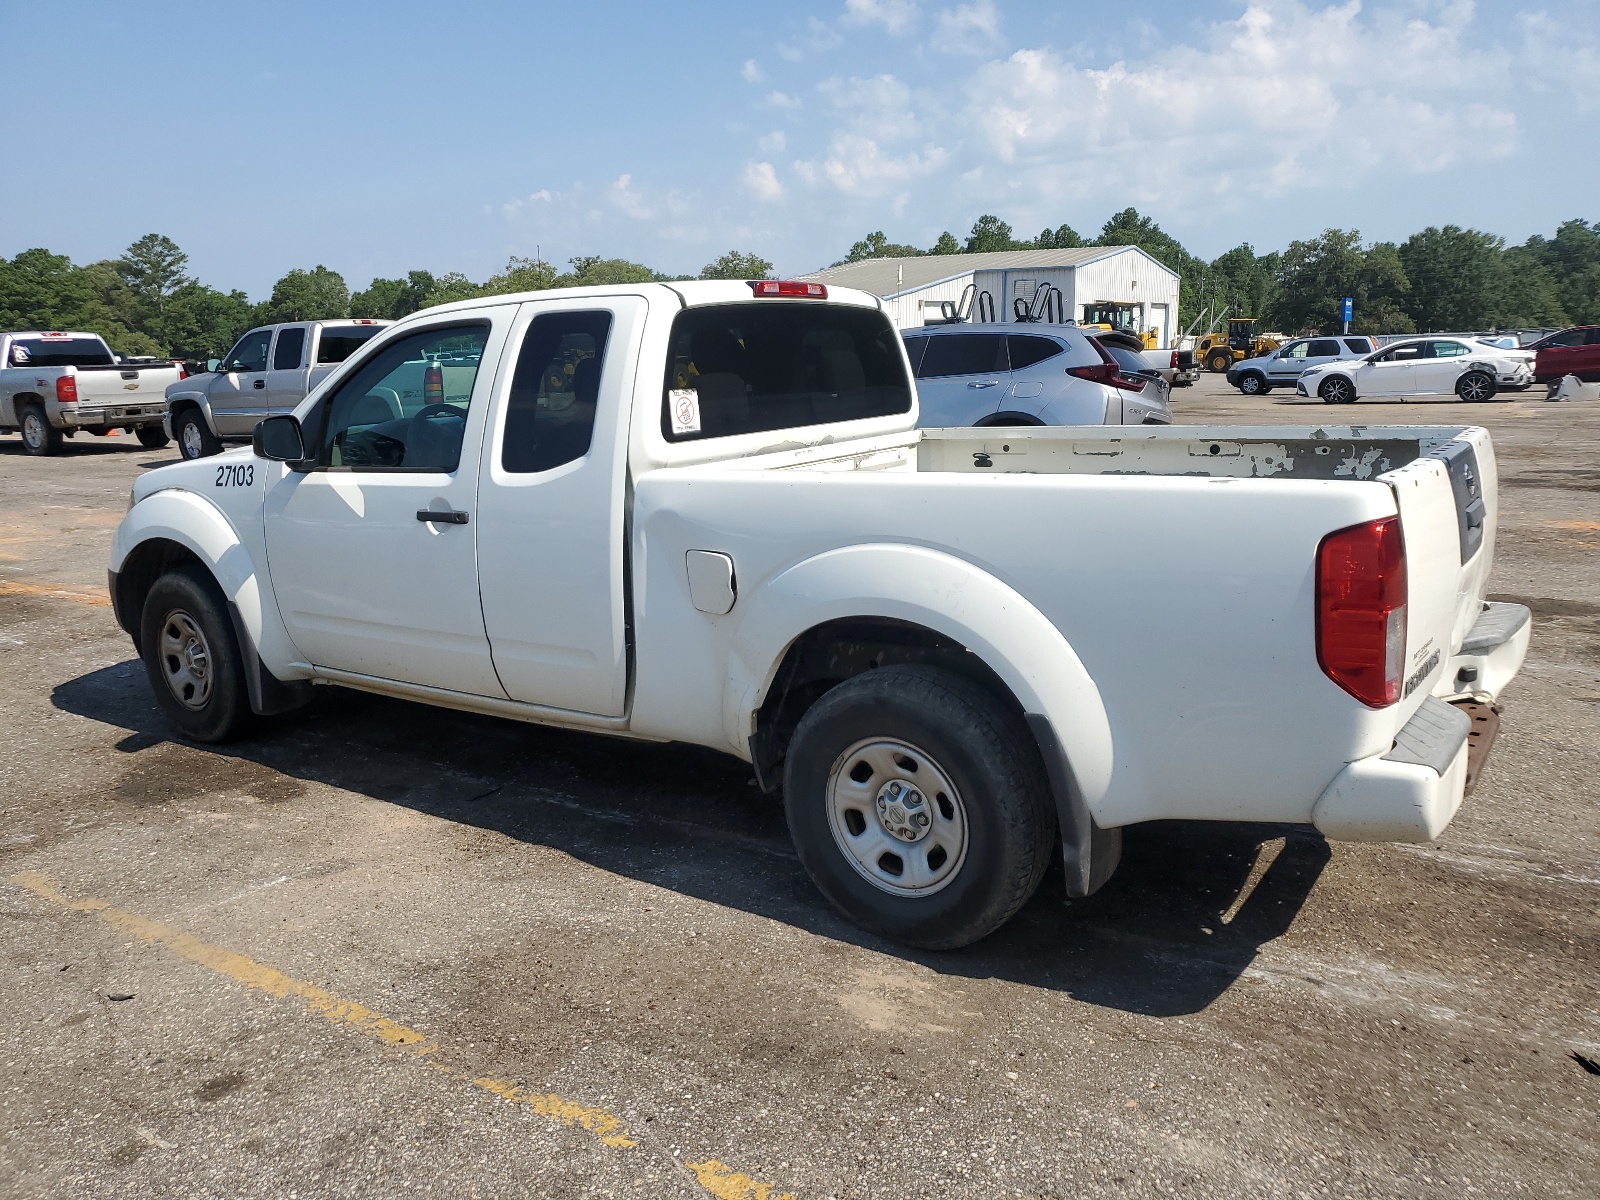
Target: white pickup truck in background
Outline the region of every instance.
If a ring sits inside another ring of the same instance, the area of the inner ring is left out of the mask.
[[[902,342],[876,298],[819,284],[759,281],[629,285],[487,298],[425,310],[382,332],[294,409],[261,420],[252,449],[144,473],[113,543],[109,590],[166,717],[188,738],[220,742],[328,683],[540,724],[713,748],[750,762],[763,788],[780,789],[800,859],[825,897],[861,926],[924,948],[963,946],[1000,926],[1030,896],[1059,846],[1071,896],[1095,891],[1118,865],[1122,826],[1159,819],[1311,823],[1331,838],[1418,841],[1434,838],[1455,814],[1496,728],[1495,700],[1520,667],[1529,639],[1528,609],[1484,602],[1498,511],[1491,439],[1478,427],[1214,427],[918,429],[916,395]]]
[[[291,412],[310,390],[359,347],[393,322],[370,319],[337,320],[289,323],[253,328],[241,336],[212,372],[192,376],[167,389],[165,423],[168,434],[176,440],[183,457],[191,460],[218,453],[226,441],[248,440],[256,424],[266,415]]]
[[[166,362],[121,362],[98,334],[50,331],[0,334],[0,431],[20,431],[26,454],[51,455],[59,452],[63,439],[82,431],[103,436],[118,428],[135,434],[143,447],[158,448],[168,443],[161,421],[165,410],[163,394],[168,385],[185,377],[182,368]]]

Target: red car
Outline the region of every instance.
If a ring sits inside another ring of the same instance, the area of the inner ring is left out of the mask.
[[[1570,374],[1585,382],[1600,382],[1600,326],[1578,326],[1552,334],[1534,343],[1529,349],[1536,351],[1534,381],[1541,383],[1553,383]]]

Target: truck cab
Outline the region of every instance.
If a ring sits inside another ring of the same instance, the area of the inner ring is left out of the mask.
[[[188,378],[167,389],[164,421],[168,434],[176,440],[183,458],[191,460],[218,453],[225,443],[247,440],[258,422],[266,416],[292,412],[309,391],[360,346],[393,322],[373,319],[348,319],[324,321],[292,322],[254,328],[243,334],[210,372]]]

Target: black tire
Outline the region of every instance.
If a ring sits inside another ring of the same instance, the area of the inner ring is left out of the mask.
[[[63,440],[62,431],[50,425],[43,405],[35,401],[22,405],[18,414],[19,428],[22,438],[24,452],[31,456],[51,456],[60,453]]]
[[[1233,364],[1232,355],[1225,353],[1217,353],[1210,356],[1206,361],[1207,368],[1214,373],[1225,373]]]
[[[989,694],[950,672],[923,666],[888,666],[854,677],[827,692],[803,715],[788,749],[783,784],[788,825],[802,864],[822,894],[851,922],[895,941],[931,950],[953,949],[973,943],[1003,925],[1035,891],[1052,857],[1057,829],[1042,760],[1029,732]],[[906,830],[908,809],[923,828],[900,841],[890,834],[896,820]],[[917,895],[894,880],[915,881],[919,871],[932,881]],[[881,754],[900,766],[882,773],[865,759]],[[955,861],[943,848],[953,844],[951,830],[960,831]],[[846,839],[870,839],[847,851]],[[926,787],[934,795],[922,798],[916,787]],[[898,795],[892,788],[916,784]]]
[[[1468,402],[1480,402],[1493,399],[1497,390],[1496,382],[1493,376],[1483,371],[1469,370],[1459,377],[1455,386],[1455,394],[1462,400]]]
[[[140,619],[142,657],[155,698],[168,722],[188,739],[210,743],[229,741],[246,731],[253,721],[238,642],[219,587],[203,567],[187,564],[161,576],[148,593]]]
[[[1257,372],[1249,372],[1239,377],[1238,390],[1246,396],[1266,395],[1271,390],[1264,376]]]
[[[199,409],[187,407],[173,418],[173,433],[182,457],[191,461],[219,453],[222,448],[221,442],[211,431]]]
[[[134,432],[139,444],[148,449],[160,449],[165,447],[169,444],[170,440],[162,426],[158,424],[148,424],[137,427]]]
[[[1354,404],[1358,398],[1353,383],[1344,377],[1335,375],[1323,381],[1318,387],[1318,395],[1326,404]]]

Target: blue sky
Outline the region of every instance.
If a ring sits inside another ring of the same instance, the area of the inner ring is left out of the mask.
[[[111,256],[149,230],[173,236],[205,282],[262,297],[288,268],[328,264],[355,286],[417,268],[486,278],[513,255],[629,257],[672,272],[692,272],[728,248],[756,250],[791,275],[828,263],[871,229],[922,246],[993,211],[1026,236],[1066,221],[1085,234],[1131,203],[1208,258],[1245,240],[1266,251],[1334,225],[1393,240],[1429,224],[1470,224],[1518,241],[1572,216],[1600,219],[1600,4],[1590,0],[1149,0],[1133,7],[1072,0],[830,0],[826,3],[524,3],[24,4],[1,0],[11,140],[0,191],[0,255],[43,244],[80,262]]]

